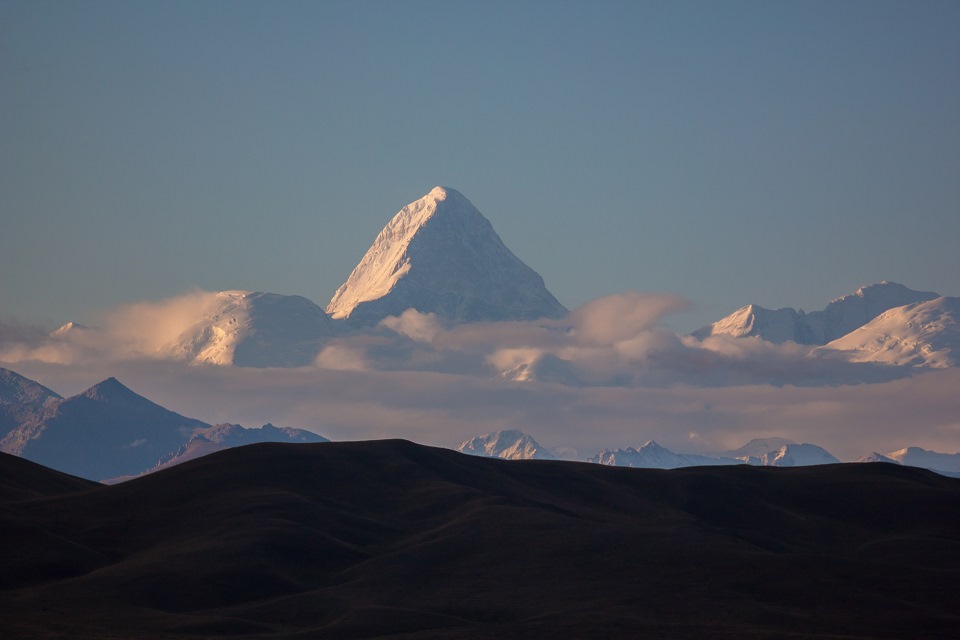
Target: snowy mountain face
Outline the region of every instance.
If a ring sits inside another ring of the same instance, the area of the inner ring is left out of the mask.
[[[172,357],[196,364],[232,365],[246,367],[290,367],[303,366],[311,363],[325,340],[335,333],[335,325],[321,308],[306,298],[268,293],[240,291],[225,291],[217,294],[218,304],[213,312],[202,318],[175,341],[162,350]]]
[[[940,368],[960,366],[960,297],[941,297],[930,301],[912,304],[888,310],[860,328],[818,349],[818,353],[828,355],[832,352],[844,352],[849,360],[856,362],[874,362],[905,366]]]
[[[54,331],[49,334],[49,337],[56,339],[62,339],[75,334],[90,331],[90,328],[82,324],[70,321],[64,324]]]
[[[601,464],[642,468],[672,469],[693,466],[748,464],[756,466],[802,466],[837,463],[839,460],[820,447],[810,444],[797,444],[783,438],[754,439],[744,446],[716,457],[693,454],[677,454],[659,445],[655,442],[649,441],[638,449],[630,448],[613,450],[606,449],[587,461]]]
[[[819,338],[806,322],[806,315],[791,308],[771,310],[755,305],[747,305],[713,324],[693,333],[700,340],[712,335],[727,335],[737,338],[757,336],[774,343],[790,341],[800,344],[816,344]]]
[[[410,307],[424,313],[434,313],[443,320],[455,322],[514,320],[563,317],[567,311],[546,288],[541,277],[512,253],[503,243],[487,219],[463,196],[452,188],[436,187],[427,195],[403,208],[384,228],[343,285],[337,291],[325,311],[334,319],[349,319],[353,324],[372,325],[389,316],[397,316]]]
[[[540,459],[557,459],[554,455],[543,447],[530,436],[519,430],[503,430],[476,437],[464,442],[457,446],[456,450],[465,454],[513,460]]]
[[[78,395],[50,402],[40,410],[19,416],[19,422],[0,442],[0,450],[75,475],[96,480],[138,473],[155,464],[160,457],[177,448],[195,429],[209,427],[206,423],[176,414],[135,393],[114,378],[109,378]]]
[[[788,439],[780,437],[770,437],[754,439],[738,449],[727,451],[722,454],[754,466],[803,466],[839,463],[838,459],[821,447],[811,444],[798,444]]]
[[[755,305],[749,305],[718,321],[693,333],[699,340],[714,335],[728,335],[734,337],[747,337],[756,336],[771,342],[780,343],[791,341],[801,344],[822,345],[845,335],[869,322],[887,310],[913,303],[931,300],[938,297],[937,293],[916,291],[896,283],[885,281],[878,284],[863,286],[852,294],[843,296],[829,303],[824,310],[807,313],[789,308],[771,310]]]

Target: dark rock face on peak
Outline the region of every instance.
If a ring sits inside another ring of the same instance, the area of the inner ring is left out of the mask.
[[[62,398],[58,394],[38,383],[8,369],[0,368],[0,405],[27,404],[41,406],[47,403]]]
[[[488,220],[463,196],[453,189],[436,187],[427,195],[403,208],[381,232],[347,280],[336,292],[326,310],[331,317],[362,325],[374,324],[386,317],[398,315],[411,308],[423,313],[434,313],[443,320],[455,322],[514,320],[563,317],[567,311],[546,288],[542,277],[516,257],[503,243]]]
[[[110,378],[77,395],[50,403],[41,409],[22,416],[20,423],[0,440],[0,451],[16,455],[70,474],[94,480],[99,480],[137,474],[155,465],[161,457],[178,448],[195,429],[209,427],[206,423],[172,412],[135,393],[114,378]]]

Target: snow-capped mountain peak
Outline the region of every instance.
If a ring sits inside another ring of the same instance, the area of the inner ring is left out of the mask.
[[[81,332],[90,331],[90,328],[82,324],[72,321],[64,324],[49,334],[49,337],[57,339],[66,337]]]
[[[218,292],[212,309],[172,343],[162,348],[161,352],[194,364],[228,365],[258,367],[279,366],[302,366],[310,363],[319,351],[322,341],[335,333],[334,324],[318,305],[301,296],[234,290]]]
[[[942,368],[960,365],[960,297],[940,297],[929,301],[910,304],[885,311],[873,320],[848,334],[818,349],[818,353],[828,355],[832,352],[844,352],[847,358],[855,362],[874,362],[904,366]]]
[[[386,317],[399,315],[409,307],[424,313],[434,313],[443,320],[454,321],[527,319],[562,316],[567,312],[546,288],[541,277],[518,258],[506,247],[487,219],[458,191],[444,187],[435,187],[426,195],[402,208],[384,228],[343,285],[335,293],[325,311],[334,319],[348,319],[355,324],[374,324]]]
[[[654,440],[649,440],[637,449],[630,447],[615,450],[605,449],[587,461],[594,463],[612,466],[621,466],[641,468],[673,469],[694,466],[705,466],[741,464],[739,460],[722,457],[713,457],[694,454],[678,454],[658,444]]]
[[[913,290],[901,284],[885,280],[875,284],[862,286],[854,292],[831,301],[822,312],[825,327],[824,343],[837,339],[864,325],[888,310],[910,304],[935,299],[939,294],[931,292]]]
[[[779,449],[760,456],[759,464],[763,466],[791,467],[796,466],[805,466],[825,464],[834,464],[840,462],[836,457],[820,447],[812,444],[786,444]]]
[[[556,459],[554,455],[543,447],[529,435],[519,430],[512,429],[494,432],[473,438],[459,444],[456,450],[466,454],[514,460],[529,459]]]
[[[693,333],[699,340],[714,335],[727,335],[738,338],[755,336],[774,343],[792,341],[799,344],[822,345],[841,337],[862,326],[886,311],[903,305],[931,300],[938,297],[938,293],[913,290],[896,282],[884,281],[876,284],[862,286],[853,293],[834,299],[823,310],[807,313],[790,308],[771,310],[755,305],[747,305],[724,318]]]

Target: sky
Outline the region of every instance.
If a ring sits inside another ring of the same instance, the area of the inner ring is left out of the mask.
[[[960,451],[958,368],[921,372],[811,357],[796,345],[682,336],[747,304],[815,310],[862,285],[888,280],[954,297],[960,290],[960,2],[568,1],[87,1],[0,0],[0,363],[69,396],[111,376],[168,408],[205,421],[304,427],[337,440],[397,436],[443,447],[497,429],[522,428],[549,447],[571,448],[579,460],[603,447],[637,446],[651,438],[676,451],[719,452],[758,437],[778,436],[819,444],[843,459],[915,445],[946,452]],[[312,366],[289,369],[195,366],[160,356],[156,345],[194,323],[196,304],[233,289],[302,295],[324,307],[393,214],[439,185],[458,189],[489,219],[507,246],[536,271],[571,313],[572,333],[553,332],[534,322],[445,327],[418,313],[326,343]],[[541,365],[542,380],[520,384],[495,374],[533,357]],[[46,332],[70,320],[101,327],[101,332],[46,339]]]
[[[440,184],[460,190],[492,223],[509,248],[543,276],[549,289],[569,308],[624,290],[672,294],[690,301],[690,310],[667,320],[678,330],[691,331],[749,303],[814,310],[862,285],[890,279],[918,289],[960,296],[960,4],[953,2],[425,2],[219,2],[57,2],[0,0],[0,320],[57,326],[69,320],[90,322],[103,308],[201,291],[241,289],[303,295],[324,307],[381,229],[400,208]]]

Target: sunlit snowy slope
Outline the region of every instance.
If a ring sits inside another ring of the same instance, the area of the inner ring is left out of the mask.
[[[326,310],[335,319],[345,318],[356,324],[373,324],[388,316],[399,315],[409,307],[451,321],[512,320],[561,317],[567,311],[546,288],[541,277],[512,253],[503,243],[487,219],[460,193],[450,188],[436,187],[427,195],[403,208],[384,228],[343,285],[335,293]]]

